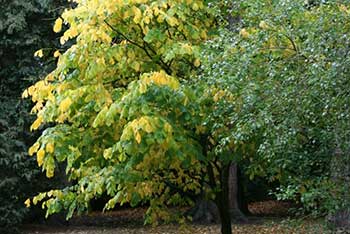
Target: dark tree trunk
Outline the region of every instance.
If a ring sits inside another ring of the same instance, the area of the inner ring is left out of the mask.
[[[335,150],[334,155],[332,159],[331,166],[331,174],[333,183],[337,185],[337,188],[343,188],[343,191],[350,191],[350,149],[346,152],[338,146]],[[350,230],[350,198],[347,192],[340,192],[337,198],[342,198],[344,206],[337,209],[334,213],[327,216],[327,220],[336,231],[338,233],[342,233],[345,231]],[[344,232],[345,233],[349,232]]]
[[[232,234],[231,219],[230,210],[228,207],[230,206],[229,195],[229,185],[228,180],[229,182],[230,166],[228,165],[223,167],[221,174],[220,183],[220,188],[221,190],[217,195],[215,199],[215,204],[216,202],[219,211],[221,223],[221,233],[224,234]]]
[[[202,195],[196,202],[195,206],[186,212],[185,216],[189,216],[191,217],[193,222],[198,223],[204,224],[217,223],[220,221],[220,217],[218,209],[215,203],[212,201],[205,200]]]
[[[246,199],[245,188],[246,184],[244,184],[245,180],[244,176],[238,165],[237,171],[238,169],[238,176],[237,174],[238,180],[237,179],[238,187],[238,195],[237,197],[238,201],[238,205],[241,212],[246,216],[252,215],[251,214],[250,210],[249,212],[248,204],[248,200]]]
[[[243,187],[239,180],[239,169],[237,163],[232,162],[229,168],[229,173],[228,186],[229,190],[228,194],[229,198],[229,206],[231,217],[234,221],[243,222],[247,222],[247,218],[245,216],[242,212],[241,209],[247,212],[246,214],[249,214],[248,206],[244,199],[243,192]],[[238,26],[242,19],[238,16],[234,16],[228,12],[227,19],[228,24],[227,29],[232,32],[237,30]],[[234,2],[231,2],[231,7],[234,8]]]
[[[229,199],[229,208],[231,216],[231,219],[237,222],[247,222],[247,219],[243,213],[242,214],[241,208],[243,205],[239,203],[239,193],[242,193],[239,188],[238,174],[238,167],[237,163],[232,162],[229,167],[229,176],[228,185],[229,193],[228,191]]]

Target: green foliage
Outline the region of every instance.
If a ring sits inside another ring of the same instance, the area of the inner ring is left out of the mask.
[[[339,202],[347,196],[349,142],[348,83],[347,75],[349,12],[347,6],[334,2],[310,4],[304,1],[277,1],[268,3],[259,1],[236,1],[232,19],[242,17],[238,26],[233,19],[226,26],[231,29],[237,27],[237,32],[228,32],[224,29],[203,47],[212,26],[212,10],[202,1],[150,1],[144,0],[126,1],[78,1],[75,9],[66,11],[55,22],[54,31],[60,32],[64,23],[69,26],[60,39],[62,44],[73,38],[77,42],[59,57],[56,69],[45,78],[24,91],[23,96],[30,96],[35,105],[31,111],[38,116],[30,128],[34,130],[50,125],[29,150],[30,155],[36,154],[37,161],[49,177],[53,177],[58,163],[66,163],[66,172],[74,184],[68,188],[41,193],[30,201],[34,204],[42,201],[48,215],[66,209],[70,218],[75,211],[81,212],[87,209],[90,200],[105,193],[112,197],[105,208],[109,209],[118,204],[129,203],[134,206],[143,202],[150,202],[146,222],[170,221],[172,217],[165,211],[168,206],[192,203],[183,193],[204,193],[226,209],[224,202],[229,166],[232,161],[242,164],[250,178],[261,176],[280,183],[279,198],[300,200],[308,210],[313,209],[320,213],[333,211],[349,204]],[[200,64],[201,74],[197,75]]]
[[[285,199],[296,199],[302,202],[308,210],[322,213],[348,206],[349,172],[349,94],[349,70],[347,66],[349,47],[349,6],[335,1],[329,1],[325,4],[310,5],[302,1],[277,1],[268,3],[260,1],[237,1],[235,14],[242,18],[241,25],[237,25],[240,34],[223,32],[219,38],[208,44],[203,61],[203,78],[216,89],[221,89],[227,94],[233,95],[232,101],[225,105],[225,98],[220,106],[227,115],[224,119],[231,123],[231,133],[226,137],[234,139],[236,144],[243,140],[245,146],[250,145],[244,142],[251,142],[251,151],[241,157],[247,166],[247,172],[252,178],[256,175],[265,176],[282,184],[277,197]]]
[[[32,169],[33,168],[33,164],[32,160],[27,160],[25,152],[26,146],[21,142],[16,140],[11,136],[14,132],[9,129],[8,123],[3,120],[0,123],[0,165],[1,171],[0,175],[2,179],[0,186],[1,195],[0,198],[0,210],[1,214],[0,220],[1,226],[0,231],[3,233],[8,232],[8,233],[16,231],[16,226],[13,225],[20,223],[26,212],[26,209],[23,204],[26,195],[25,194],[26,189],[30,190],[28,185],[34,174],[38,172],[38,170],[29,169],[31,164]],[[18,184],[23,183],[23,184],[20,188],[19,192]],[[11,155],[11,159],[8,155]]]
[[[203,1],[116,1],[99,1],[78,2],[77,8],[62,13],[62,18],[57,19],[53,29],[57,32],[61,31],[62,23],[70,25],[61,38],[61,44],[75,37],[77,42],[60,56],[55,70],[43,80],[38,82],[24,91],[23,96],[30,96],[36,104],[31,111],[38,116],[30,128],[34,130],[48,123],[53,126],[44,130],[40,138],[29,150],[30,155],[36,154],[37,162],[46,172],[47,177],[53,177],[57,163],[66,162],[66,172],[75,184],[62,190],[54,190],[40,194],[31,200],[34,204],[42,200],[48,215],[64,209],[68,210],[67,218],[71,217],[74,211],[83,212],[89,205],[89,201],[105,193],[112,198],[106,205],[106,209],[112,208],[117,204],[129,203],[133,206],[143,202],[150,202],[146,221],[155,223],[160,220],[170,221],[171,217],[166,211],[167,206],[191,203],[182,193],[199,193],[202,188],[200,182],[204,166],[199,162],[204,159],[195,129],[199,123],[198,107],[191,90],[181,85],[179,81],[191,79],[200,63],[199,56],[200,45],[207,38],[208,28],[213,23],[210,11]]]

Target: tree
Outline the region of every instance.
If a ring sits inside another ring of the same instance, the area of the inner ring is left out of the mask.
[[[303,1],[277,1],[269,4],[257,1],[237,1],[234,13],[243,19],[238,35],[224,31],[217,40],[209,44],[205,54],[206,60],[202,59],[204,70],[202,79],[234,96],[229,105],[220,105],[232,111],[225,119],[230,119],[233,126],[231,138],[252,141],[252,150],[241,158],[249,161],[246,173],[252,177],[256,175],[264,176],[272,181],[278,181],[281,185],[277,193],[278,199],[294,199],[303,203],[305,210],[320,214],[340,214],[343,220],[336,223],[344,223],[345,215],[349,209],[349,201],[347,193],[349,189],[349,180],[347,174],[349,170],[348,155],[349,125],[348,102],[348,80],[347,55],[349,50],[348,29],[348,1],[331,1],[308,4]]]
[[[64,1],[42,1],[38,0],[18,1],[14,0],[12,1],[1,1],[0,26],[0,101],[1,108],[0,117],[0,168],[2,181],[0,185],[0,211],[1,215],[0,220],[0,233],[15,233],[18,229],[19,224],[31,214],[28,209],[24,207],[23,203],[27,197],[35,194],[36,192],[50,187],[41,175],[35,164],[35,160],[28,160],[27,148],[33,143],[37,134],[33,134],[29,133],[29,124],[32,120],[28,112],[31,103],[21,100],[20,96],[24,88],[30,85],[42,75],[45,74],[52,69],[52,57],[50,61],[42,60],[40,61],[32,56],[27,56],[33,54],[37,47],[45,47],[45,54],[53,53],[56,47],[55,40],[56,35],[51,30],[52,17],[56,18],[60,10],[64,5]]]
[[[207,29],[213,22],[208,9],[202,1],[133,1],[125,2],[115,1],[89,2],[85,4],[78,2],[78,6],[74,9],[64,12],[61,18],[56,19],[54,31],[60,31],[64,21],[71,27],[61,36],[61,44],[76,36],[77,43],[60,56],[56,70],[24,92],[23,97],[30,95],[36,104],[32,111],[38,115],[32,126],[33,130],[37,129],[44,123],[55,123],[55,127],[47,128],[39,139],[29,150],[30,154],[36,153],[38,164],[44,168],[48,177],[53,177],[56,162],[67,162],[66,172],[75,184],[69,188],[41,193],[32,200],[34,204],[45,198],[43,205],[47,207],[47,214],[55,213],[63,208],[68,209],[68,218],[76,210],[81,211],[88,206],[88,201],[106,192],[112,199],[107,203],[106,208],[112,208],[117,203],[129,203],[135,205],[142,201],[150,201],[147,222],[156,222],[160,219],[168,220],[169,216],[164,213],[164,206],[191,202],[183,195],[188,191],[199,193],[202,188],[201,177],[209,160],[204,157],[207,153],[200,145],[200,117],[193,93],[179,82],[191,78],[199,64],[199,46],[207,38]],[[223,173],[226,180],[228,171],[226,167],[223,171],[210,167],[210,179],[214,180],[217,175]],[[222,213],[226,207],[219,199],[228,197],[223,194],[218,200]]]

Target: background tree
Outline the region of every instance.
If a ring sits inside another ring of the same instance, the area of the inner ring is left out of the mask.
[[[53,21],[57,16],[64,1],[41,1],[37,0],[29,1],[0,1],[1,6],[0,13],[0,101],[1,108],[0,117],[0,168],[2,180],[0,184],[0,233],[14,233],[24,218],[28,216],[28,211],[23,204],[26,198],[48,186],[40,175],[39,171],[35,166],[34,160],[27,158],[27,148],[34,142],[35,138],[34,134],[29,133],[29,124],[32,120],[28,112],[30,106],[29,102],[21,101],[21,94],[24,88],[36,81],[40,76],[48,73],[53,67],[53,59],[49,60],[40,60],[32,56],[38,47],[46,48],[44,52],[46,54],[53,53],[56,47],[55,42],[56,35],[52,32],[51,27]]]
[[[253,1],[237,1],[235,14],[240,16],[242,20],[239,36],[225,32],[214,42],[208,44],[207,52],[202,60],[204,69],[203,78],[226,93],[235,95],[232,102],[220,106],[227,109],[233,127],[230,137],[234,139],[254,139],[251,153],[240,158],[248,160],[246,173],[251,176],[262,175],[282,184],[277,193],[279,199],[295,199],[302,202],[306,210],[321,214],[341,213],[343,221],[338,223],[346,223],[345,215],[349,208],[349,198],[347,194],[349,187],[349,160],[347,147],[349,139],[348,88],[348,70],[346,64],[349,47],[348,32],[348,7],[344,2],[330,1],[324,4],[309,5],[302,1],[279,1],[269,4]]]

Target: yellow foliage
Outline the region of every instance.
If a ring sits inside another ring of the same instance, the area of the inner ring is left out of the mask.
[[[31,146],[28,151],[29,155],[31,156],[38,151],[38,150],[40,146],[41,145],[37,142]]]
[[[43,117],[42,116],[38,116],[37,118],[33,123],[30,128],[31,132],[33,130],[35,130],[39,128],[43,121]]]
[[[187,43],[183,43],[181,46],[181,48],[184,52],[188,54],[192,54],[193,53],[193,49],[191,45]]]
[[[60,50],[56,50],[54,53],[54,57],[56,58],[60,56],[62,54],[58,51]]]
[[[72,103],[72,99],[71,101],[70,97],[65,98],[61,103],[60,102],[59,109],[62,113],[63,112],[67,111]]]
[[[350,13],[350,11],[345,5],[341,4],[339,6],[339,10],[344,12],[348,14]]]
[[[141,136],[139,132],[137,131],[135,135],[135,139],[138,144],[142,143],[141,142]]]
[[[44,149],[40,149],[37,153],[37,160],[38,166],[42,166],[45,155],[45,153]]]
[[[243,29],[241,29],[239,34],[244,38],[248,38],[250,34],[249,33],[244,27]]]
[[[197,58],[196,60],[195,58],[194,65],[195,67],[199,67],[201,64],[200,60]]]
[[[133,5],[132,10],[134,14],[134,16],[133,20],[136,24],[140,23],[142,17],[142,13],[140,9],[134,6]]]
[[[169,123],[165,123],[164,126],[164,128],[165,132],[170,133],[172,133],[172,127]]]
[[[57,33],[61,31],[62,27],[63,20],[61,19],[63,18],[57,18],[54,25],[53,30],[53,31]]]
[[[141,84],[143,83],[147,85],[152,84],[158,85],[161,86],[168,86],[173,89],[176,90],[179,88],[179,83],[177,79],[168,75],[163,71],[159,71],[161,72],[154,72],[149,74],[145,74],[141,79]]]
[[[28,95],[28,90],[26,90],[28,89],[24,90],[22,94],[22,98],[26,98],[30,95]]]
[[[268,29],[269,27],[269,25],[264,21],[260,21],[259,26],[260,28],[264,29]]]
[[[43,123],[58,124],[57,130],[62,137],[54,138],[54,133],[47,131],[45,143],[37,142],[29,150],[30,155],[36,153],[38,164],[46,170],[46,176],[50,178],[54,175],[55,159],[52,154],[57,151],[57,146],[62,144],[64,138],[74,146],[68,146],[77,155],[81,155],[77,147],[86,150],[87,163],[80,167],[68,170],[74,181],[91,174],[93,170],[91,166],[102,156],[111,161],[126,161],[129,156],[122,152],[112,156],[111,141],[130,141],[134,144],[144,143],[157,130],[167,134],[166,139],[150,149],[142,164],[145,169],[168,166],[161,160],[171,145],[171,136],[176,125],[164,124],[158,117],[141,116],[141,111],[133,121],[128,123],[129,119],[126,113],[119,120],[119,110],[113,111],[111,105],[118,104],[120,96],[124,96],[124,88],[134,80],[139,92],[144,93],[151,85],[168,87],[176,91],[180,86],[179,80],[168,74],[193,74],[194,67],[199,67],[201,63],[197,56],[197,48],[207,37],[208,27],[212,22],[206,11],[202,11],[204,1],[196,0],[182,0],[178,1],[166,0],[155,1],[145,0],[75,0],[78,4],[72,9],[66,10],[61,17],[56,20],[53,28],[54,32],[60,32],[64,23],[69,26],[60,39],[61,45],[73,38],[75,44],[62,54],[58,50],[52,55],[58,59],[57,68],[43,80],[25,90],[22,95],[24,98],[30,96],[35,104],[33,111],[37,113],[37,118],[31,126],[32,130],[38,129]],[[142,191],[142,196],[151,196],[154,191],[162,192],[165,188],[153,183],[143,183],[137,188],[131,183],[125,190],[129,193],[122,198],[130,201],[131,197],[129,191]],[[110,128],[93,128],[92,124],[97,114],[104,106],[108,106],[108,112],[101,116],[101,126],[108,122]],[[83,138],[90,133],[95,143],[91,145],[85,141],[74,140],[80,133]],[[43,50],[38,50],[34,56],[44,56]],[[174,165],[181,171],[181,160]],[[78,130],[64,132],[71,126]],[[66,121],[66,125],[61,129],[59,125]],[[109,137],[101,137],[108,130]],[[184,59],[194,65],[183,63]],[[180,172],[183,182],[186,178]],[[48,196],[56,196],[53,191]],[[172,51],[175,57],[170,58]],[[145,172],[151,176],[153,172]],[[183,9],[182,13],[177,11]]]
[[[24,203],[28,209],[30,207],[31,203],[30,199],[29,198],[27,199],[26,200]]]
[[[223,90],[219,90],[214,96],[213,98],[214,102],[217,102],[225,96],[226,92]]]
[[[112,148],[107,148],[109,149],[105,149],[103,155],[106,160],[113,158],[112,157]]]
[[[50,142],[48,143],[47,143],[45,148],[46,152],[51,153],[55,152],[54,151],[54,144]]]
[[[41,57],[39,58],[43,57],[43,50],[41,49],[39,50],[37,50],[34,54],[35,57]]]
[[[169,25],[173,27],[174,26],[178,25],[179,23],[177,19],[178,18],[172,17],[167,17],[166,20]]]
[[[47,178],[52,178],[54,174],[54,169],[52,168],[47,168],[46,170],[46,174]]]

